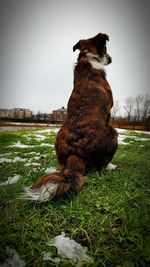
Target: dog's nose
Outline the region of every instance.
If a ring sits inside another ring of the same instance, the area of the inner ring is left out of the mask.
[[[108,64],[112,63],[112,59],[108,54],[106,55],[108,62]]]

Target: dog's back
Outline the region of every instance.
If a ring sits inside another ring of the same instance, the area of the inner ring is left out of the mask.
[[[113,101],[111,89],[106,79],[105,71],[101,69],[99,70],[93,68],[84,54],[82,58],[80,56],[74,72],[74,88],[68,103],[67,114],[67,118],[59,132],[56,142],[56,149],[58,160],[60,165],[64,165],[69,156],[74,154],[80,158],[85,160],[85,173],[89,170],[98,170],[107,165],[111,160],[117,147],[117,135],[115,130],[110,125],[110,111],[113,105]]]
[[[113,99],[111,89],[106,79],[106,75],[104,69],[104,65],[111,63],[111,59],[106,50],[106,41],[109,37],[105,34],[99,34],[94,37],[86,40],[80,40],[73,48],[73,50],[79,49],[80,51],[77,64],[74,71],[74,88],[68,103],[67,112],[67,118],[63,124],[57,136],[55,145],[57,157],[61,170],[61,172],[56,172],[45,176],[35,182],[31,189],[26,189],[26,196],[33,200],[46,201],[55,196],[60,196],[73,189],[79,190],[82,187],[86,180],[85,174],[90,170],[99,170],[107,165],[112,159],[117,147],[117,133],[110,125],[110,113],[113,103]]]

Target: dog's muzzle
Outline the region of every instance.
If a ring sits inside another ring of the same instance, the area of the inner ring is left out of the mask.
[[[105,56],[106,61],[106,65],[110,64],[111,62],[112,64],[112,59],[107,53]]]

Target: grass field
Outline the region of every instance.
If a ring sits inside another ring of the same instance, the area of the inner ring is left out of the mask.
[[[87,174],[89,178],[86,184],[79,193],[72,193],[61,199],[40,204],[19,199],[24,186],[28,186],[39,177],[43,175],[51,167],[57,168],[57,162],[54,149],[54,145],[57,129],[48,129],[50,130],[36,129],[23,129],[15,131],[4,131],[0,132],[0,215],[1,213],[0,226],[1,241],[0,248],[0,266],[19,266],[46,267],[53,266],[64,267],[78,266],[69,259],[64,259],[57,263],[43,259],[44,253],[50,251],[54,257],[58,254],[55,247],[49,247],[48,242],[53,238],[63,232],[71,239],[73,239],[84,247],[87,247],[87,254],[93,258],[93,263],[84,262],[80,262],[79,266],[113,267],[146,267],[150,266],[150,134],[133,132],[122,131],[119,135],[119,148],[113,160],[113,164],[117,165],[117,169],[110,171],[102,170],[104,171]],[[10,255],[12,250],[16,252],[15,256]],[[17,265],[16,261],[21,261]]]

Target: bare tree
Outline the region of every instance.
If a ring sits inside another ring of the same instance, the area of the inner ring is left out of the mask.
[[[134,108],[135,120],[138,122],[141,120],[142,114],[143,98],[143,95],[140,95],[140,94],[136,96],[134,100]]]
[[[42,114],[40,110],[39,110],[37,114],[36,113],[36,118],[39,120],[40,119]]]
[[[115,118],[117,114],[120,109],[119,101],[117,100],[115,100],[113,106],[112,110],[111,111],[111,115],[113,119]]]
[[[127,114],[128,122],[130,122],[133,114],[134,102],[134,98],[132,97],[128,97],[127,99],[126,97],[124,108]]]
[[[145,95],[143,100],[142,111],[141,110],[142,114],[142,120],[145,121],[148,117],[150,114],[150,95]]]

